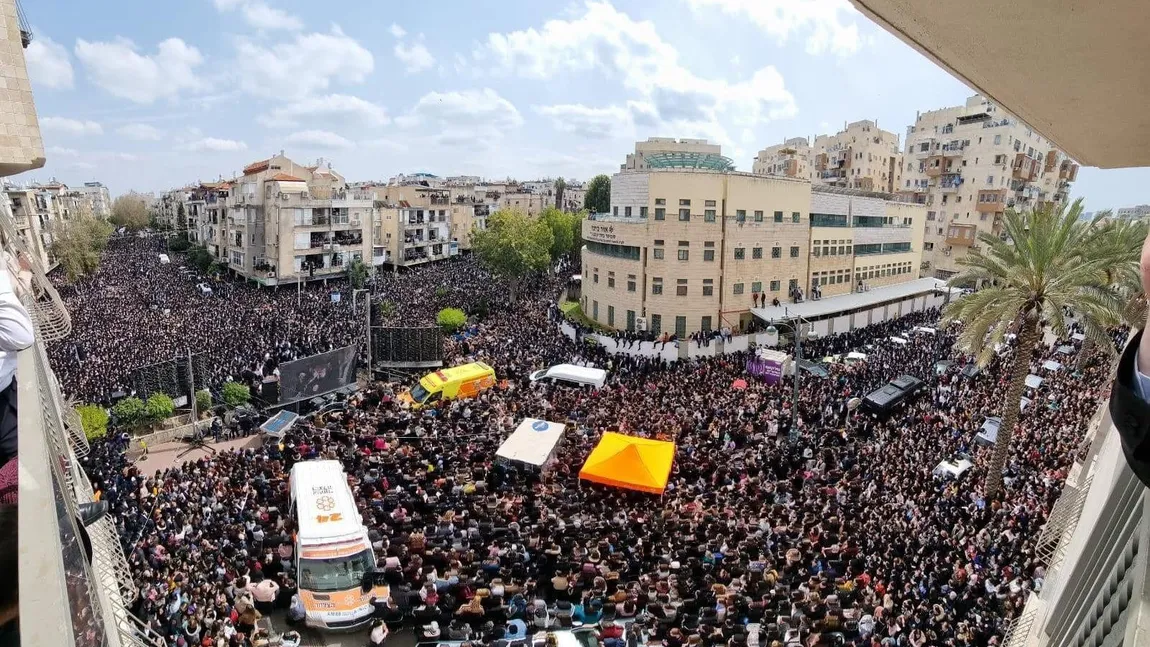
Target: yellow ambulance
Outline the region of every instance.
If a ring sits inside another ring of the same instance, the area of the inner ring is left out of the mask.
[[[496,376],[493,368],[482,361],[440,370],[425,375],[414,388],[400,395],[400,400],[409,404],[416,409],[444,400],[475,397],[479,393],[495,385]]]

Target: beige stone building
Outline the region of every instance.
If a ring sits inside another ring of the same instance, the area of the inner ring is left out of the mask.
[[[431,187],[420,184],[392,184],[371,189],[376,197],[380,228],[378,235],[396,264],[405,266],[449,258],[471,248],[471,236],[474,231],[486,228],[486,218],[495,208],[495,198],[471,185]]]
[[[782,144],[768,147],[759,152],[753,163],[753,172],[757,174],[809,179],[813,184],[880,192],[891,192],[897,190],[901,167],[901,155],[898,134],[880,129],[875,121],[863,120],[847,124],[843,130],[833,135],[817,135],[812,144],[804,137],[789,138]]]
[[[809,279],[806,249],[809,232],[810,184],[806,181],[689,168],[620,172],[612,179],[612,212],[584,221],[582,308],[588,317],[610,328],[640,329],[684,335],[700,330],[743,327],[751,321],[752,295],[765,294],[785,299],[789,290],[800,288]]]
[[[226,199],[227,217],[220,220],[223,242],[219,255],[236,274],[266,286],[322,279],[343,275],[352,261],[359,260],[373,267],[387,262],[386,248],[373,240],[374,194],[349,189],[343,177],[326,164],[307,166],[296,163],[282,154],[247,165],[230,188]]]
[[[46,270],[54,266],[55,261],[51,254],[51,248],[54,230],[64,225],[57,207],[56,195],[39,187],[6,186],[4,191],[10,211],[16,226],[16,232],[33,258]]]
[[[24,55],[24,50],[34,37],[18,13],[16,4],[12,2],[2,2],[0,7],[3,30],[3,37],[0,41],[0,79],[5,90],[4,100],[0,105],[0,176],[9,176],[44,166],[46,159]]]
[[[1063,203],[1067,200],[1070,185],[1077,177],[1078,166],[1049,141],[1015,117],[982,96],[974,95],[963,105],[920,113],[914,125],[908,127],[901,194],[927,208],[924,237],[924,262],[929,263],[924,272],[939,278],[948,278],[960,270],[956,261],[977,246],[979,233],[1002,235],[1002,217],[1006,209],[1028,210],[1047,204]]]
[[[621,170],[644,170],[650,168],[680,168],[688,162],[699,168],[718,170],[734,170],[731,160],[721,155],[721,147],[717,144],[712,144],[703,139],[652,137],[645,141],[636,143],[635,152],[627,155],[625,163],[621,166]]]

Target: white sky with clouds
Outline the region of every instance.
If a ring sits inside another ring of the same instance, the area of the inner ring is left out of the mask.
[[[325,156],[350,180],[384,180],[400,171],[526,178],[561,175],[580,179],[616,170],[636,140],[654,136],[703,137],[718,142],[741,170],[749,170],[756,151],[789,137],[836,132],[848,121],[874,119],[903,138],[917,111],[960,104],[972,91],[854,11],[845,0],[697,0],[479,3],[454,0],[434,4],[279,0],[182,0],[166,2],[38,0],[24,5],[36,38],[26,52],[48,159],[46,167],[16,179],[102,180],[117,194],[132,189],[148,191],[235,175],[245,164],[282,150],[301,163]],[[1150,202],[1150,170],[1082,170],[1072,192],[1091,210]]]

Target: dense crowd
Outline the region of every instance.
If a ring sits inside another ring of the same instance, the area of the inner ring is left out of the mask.
[[[797,415],[798,443],[786,437],[793,418],[790,377],[775,385],[751,378],[745,390],[731,387],[745,377],[745,353],[672,364],[657,359],[605,355],[602,348],[569,340],[555,329],[553,300],[561,283],[550,276],[521,285],[519,303],[509,303],[504,286],[464,260],[380,280],[376,298],[393,302],[396,321],[427,319],[445,300],[484,299],[485,316],[445,344],[449,364],[481,360],[496,368],[501,384],[472,400],[449,401],[416,413],[395,398],[403,384],[379,383],[353,395],[344,411],[324,414],[286,434],[283,445],[227,452],[147,475],[124,460],[119,438],[93,450],[84,463],[115,517],[139,591],[131,611],[176,645],[249,645],[256,616],[289,606],[294,592],[287,473],[300,459],[331,458],[343,461],[390,585],[391,598],[378,613],[393,626],[438,623],[445,637],[490,644],[533,621],[537,600],[558,617],[599,624],[604,639],[667,645],[742,645],[757,637],[759,644],[991,645],[1046,575],[1034,542],[1059,493],[1107,379],[1104,361],[1051,372],[1041,368],[1057,344],[1017,358],[1011,346],[974,378],[959,373],[969,358],[954,353],[954,327],[923,335],[910,329],[935,323],[938,312],[921,313],[804,344],[804,355],[818,357],[860,350],[869,356],[860,365],[828,364],[829,377],[804,376]],[[659,497],[579,482],[578,469],[604,430],[676,441],[676,460],[666,493]],[[176,304],[177,288],[160,281],[149,286],[170,292],[165,304],[186,321],[225,321],[238,348],[310,341],[316,348],[348,342],[318,330],[291,338],[293,328],[340,317],[344,306],[316,297],[301,315],[290,295],[232,296],[274,304],[254,343],[228,306]],[[988,499],[981,490],[989,451],[977,449],[973,440],[986,415],[998,413],[1009,367],[1023,360],[1046,379],[1021,417],[1002,498]],[[495,449],[524,416],[569,422],[554,468],[541,474],[494,463]],[[105,329],[130,320],[87,299],[73,317],[88,344],[100,333],[123,343],[139,330],[155,345],[175,344],[181,330],[206,343],[197,327]],[[927,381],[925,393],[884,419],[851,408],[847,403],[905,372]],[[597,392],[531,383],[526,377],[536,369],[572,360],[609,369],[609,383]],[[976,456],[975,467],[958,479],[938,479],[931,470],[957,452]],[[107,388],[97,371],[65,362],[61,372],[76,383]],[[156,271],[141,254],[116,265],[145,282]],[[145,304],[133,311],[156,323],[158,315]],[[104,290],[98,276],[80,294]],[[140,359],[154,358],[150,347],[135,351]],[[104,313],[115,323],[87,320]],[[936,361],[955,362],[938,374]],[[132,296],[146,302],[147,288]]]

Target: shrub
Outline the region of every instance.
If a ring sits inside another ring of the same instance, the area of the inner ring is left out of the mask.
[[[442,285],[437,287],[435,291],[435,296],[439,298],[447,297],[450,291],[447,286]]]
[[[180,234],[181,235],[174,236],[169,239],[168,246],[169,251],[174,252],[184,252],[190,249],[192,245],[186,235]]]
[[[173,399],[169,396],[163,393],[154,393],[148,399],[145,404],[145,415],[148,421],[153,422],[158,422],[169,418],[173,413],[175,408]]]
[[[212,405],[212,397],[210,391],[206,389],[198,390],[195,395],[197,411],[202,414],[210,409]]]
[[[376,304],[376,314],[380,319],[385,320],[394,316],[397,310],[395,303],[384,299]]]
[[[132,427],[139,425],[146,420],[146,404],[140,399],[134,396],[125,398],[116,403],[112,408],[111,412],[115,417],[117,426]]]
[[[445,308],[439,312],[436,319],[437,323],[445,333],[451,333],[456,331],[463,327],[466,323],[466,314],[461,310],[457,308]]]
[[[227,381],[223,386],[221,390],[222,399],[227,406],[232,407],[236,407],[248,402],[251,398],[250,389],[245,385],[231,381]]]
[[[108,412],[103,408],[96,405],[87,404],[76,407],[76,411],[80,418],[82,427],[86,437],[89,441],[104,437],[107,432],[107,428],[110,418]]]
[[[369,275],[369,268],[362,261],[357,259],[352,261],[348,268],[348,276],[351,286],[356,289],[363,288]]]

